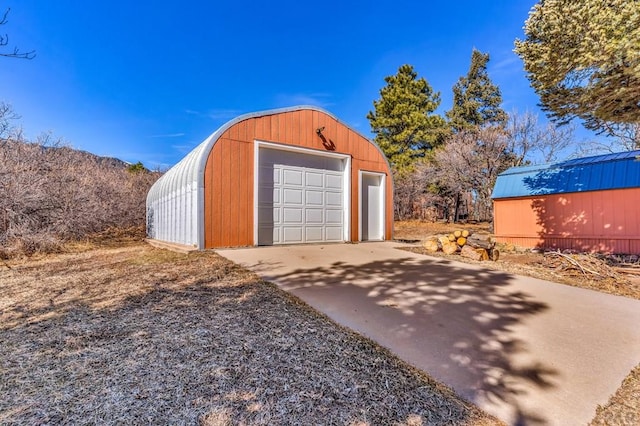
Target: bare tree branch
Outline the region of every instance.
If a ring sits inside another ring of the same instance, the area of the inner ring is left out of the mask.
[[[8,52],[0,52],[0,56],[5,57],[23,59],[33,59],[36,55],[34,50],[26,52],[21,52],[18,47],[14,47],[12,51]],[[4,35],[0,35],[0,47],[8,46],[9,42],[9,36],[5,33]],[[2,17],[0,21],[0,25],[4,25],[8,23],[8,15],[11,9],[7,8]]]
[[[615,137],[617,139],[614,143],[612,147],[613,150],[618,150],[631,151],[640,149],[640,123],[618,124],[608,122],[603,124],[606,133],[611,136]]]
[[[515,111],[510,114],[507,127],[508,141],[508,149],[512,156],[512,166],[520,166],[525,164],[546,163],[557,161],[574,143],[575,124],[558,125],[551,123],[541,127],[538,123],[538,116],[528,111],[522,114]]]
[[[486,127],[473,130],[460,132],[450,137],[442,148],[435,153],[435,175],[440,188],[458,201],[464,196],[470,195],[473,201],[474,217],[479,220],[490,220],[492,216],[491,193],[498,174],[509,167],[508,142],[504,130],[498,127]]]

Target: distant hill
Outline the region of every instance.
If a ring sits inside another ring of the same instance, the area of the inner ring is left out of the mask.
[[[0,138],[0,146],[4,144],[9,145],[22,144],[26,143],[30,145],[35,145],[44,150],[57,150],[61,152],[66,153],[70,156],[80,158],[84,158],[88,162],[111,168],[126,169],[133,164],[114,157],[102,156],[83,150],[81,150],[65,145],[40,145],[29,142],[10,140],[12,139],[4,139]]]
[[[88,161],[94,161],[102,166],[116,168],[125,169],[131,165],[132,163],[127,162],[114,157],[101,156],[91,153],[87,151],[80,150],[76,150],[72,148],[63,147],[58,149],[70,149],[76,151],[78,155],[85,156]]]

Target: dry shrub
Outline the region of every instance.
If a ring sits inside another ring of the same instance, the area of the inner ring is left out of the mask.
[[[146,193],[159,174],[145,171],[132,171],[128,164],[116,159],[101,157],[67,147],[45,135],[34,142],[27,141],[18,133],[0,140],[0,256],[5,258],[23,254],[30,255],[37,252],[54,252],[59,250],[63,243],[83,239],[91,235],[115,229],[139,229],[144,226]]]
[[[40,231],[36,230],[33,232],[25,232],[21,233],[21,238],[15,238],[8,240],[6,246],[0,246],[0,258],[7,259],[22,255],[30,256],[38,252],[43,253],[53,253],[61,251],[63,244],[61,239],[52,234],[45,231]]]

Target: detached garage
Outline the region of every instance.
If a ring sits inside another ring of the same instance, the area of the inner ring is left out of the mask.
[[[494,208],[494,233],[497,241],[527,247],[553,248],[612,253],[640,254],[640,150],[576,159],[547,165],[512,168],[499,175],[493,192]]]
[[[220,247],[331,242],[344,242],[391,239],[393,220],[392,180],[389,165],[377,145],[344,124],[328,112],[315,107],[301,106],[242,115],[226,123],[160,178],[150,190],[147,199],[147,234],[150,239],[202,249]]]

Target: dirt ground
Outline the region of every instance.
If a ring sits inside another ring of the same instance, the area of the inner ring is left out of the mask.
[[[478,262],[463,258],[459,254],[447,255],[441,252],[434,253],[418,248],[412,251],[481,265],[487,268],[524,275],[583,288],[587,288],[611,294],[640,299],[640,262],[637,258],[634,264],[629,264],[616,257],[608,257],[583,254],[572,254],[564,257],[554,252],[545,253],[522,249],[512,246],[498,245],[500,256],[497,262],[486,261]],[[452,224],[415,221],[395,222],[394,239],[412,242],[422,242],[439,235],[445,235],[464,228],[474,234],[490,236],[489,224]],[[622,273],[626,271],[634,273]]]
[[[140,242],[99,247],[77,247],[68,253],[0,263],[0,424],[190,424],[213,425],[250,424],[338,424],[353,425],[500,424],[497,420],[455,395],[453,391],[403,362],[374,343],[334,323],[295,298],[212,252],[183,254],[156,249]]]
[[[640,263],[637,259],[632,264],[620,257],[608,257],[585,254],[569,254],[565,256],[554,253],[533,252],[515,247],[502,246],[498,262],[487,261],[481,262],[463,258],[459,254],[447,255],[441,252],[431,253],[419,246],[410,251],[435,256],[443,257],[469,263],[479,264],[487,268],[500,270],[510,273],[529,276],[555,282],[621,296],[640,299]],[[618,390],[604,406],[598,407],[597,414],[591,425],[640,425],[640,364],[625,379]],[[490,236],[489,224],[452,224],[415,221],[395,222],[394,236],[398,240],[419,243],[439,235],[446,235],[458,229],[467,229],[472,233]]]

